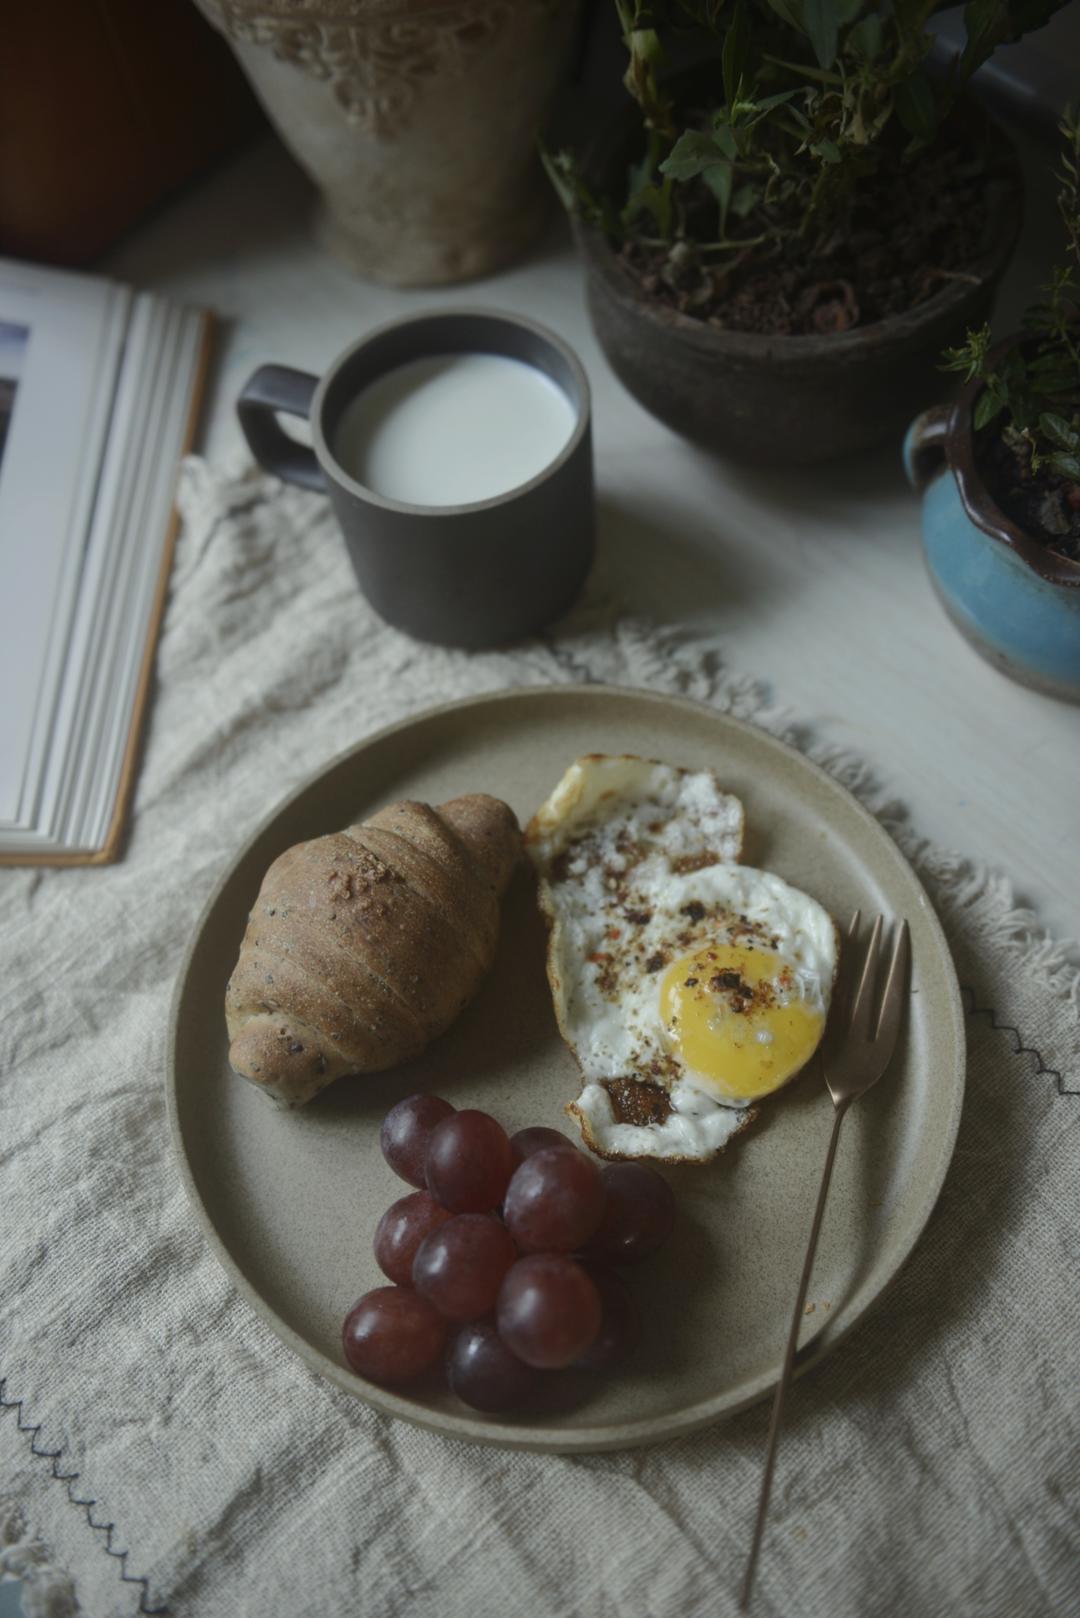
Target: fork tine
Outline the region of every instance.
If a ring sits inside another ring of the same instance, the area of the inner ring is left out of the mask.
[[[906,920],[901,922],[895,940],[882,998],[881,1010],[875,1038],[877,1043],[890,1051],[895,1043],[901,1019],[910,953],[909,929]]]
[[[851,964],[861,922],[861,909],[856,909],[853,913],[846,932],[841,942],[839,969],[832,999],[829,1027],[834,1045],[846,1030],[847,1013],[851,1003],[853,970]]]
[[[882,925],[882,919],[879,914],[875,919],[867,948],[857,993],[853,1004],[849,1028],[849,1041],[867,1041],[871,1038],[872,1019],[877,966]]]

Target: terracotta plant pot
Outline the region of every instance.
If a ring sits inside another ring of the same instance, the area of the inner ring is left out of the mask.
[[[722,455],[753,462],[810,463],[823,461],[897,439],[937,382],[943,347],[961,342],[968,327],[981,324],[989,315],[994,293],[1015,246],[1021,219],[1022,179],[1014,151],[1001,135],[988,211],[989,235],[971,279],[953,279],[926,301],[901,315],[835,335],[781,336],[725,331],[650,299],[603,233],[578,222],[575,233],[586,262],[588,304],[595,332],[616,374],[643,406],[677,432]],[[593,157],[597,170],[610,176],[623,164]]]
[[[912,423],[904,443],[904,461],[909,480],[922,498],[923,551],[934,589],[953,623],[984,658],[1018,682],[1073,702],[1080,702],[1080,563],[1056,556],[997,507],[976,468],[972,414],[980,383],[969,383],[953,403],[925,411]]]
[[[580,0],[324,0],[195,0],[227,38],[282,139],[322,192],[321,235],[352,268],[371,279],[402,286],[453,282],[483,275],[522,253],[546,216],[547,194],[535,155],[536,133],[547,101],[563,76],[576,31]]]

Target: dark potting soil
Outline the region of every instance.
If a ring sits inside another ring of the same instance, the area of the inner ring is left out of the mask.
[[[1033,473],[1030,466],[1030,452],[1026,446],[1013,447],[991,426],[976,434],[975,459],[979,473],[1000,510],[1020,528],[1044,545],[1049,551],[1064,558],[1080,562],[1080,484],[1051,472],[1044,467]]]
[[[727,330],[780,335],[827,334],[867,325],[918,306],[953,279],[975,279],[971,271],[987,251],[991,186],[983,159],[954,145],[925,155],[914,165],[898,159],[861,187],[845,229],[826,240],[791,239],[750,249],[743,255],[701,253],[689,242],[657,247],[628,240],[621,254],[647,294],[663,304]],[[699,242],[715,229],[716,206],[702,183],[697,201],[691,200],[689,221]],[[762,233],[767,222],[752,216],[731,224],[730,233],[750,238]]]

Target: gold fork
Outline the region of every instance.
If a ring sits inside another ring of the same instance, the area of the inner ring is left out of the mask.
[[[841,1124],[852,1101],[874,1085],[885,1072],[894,1050],[902,1020],[910,949],[908,924],[902,921],[897,933],[878,1013],[874,1014],[877,998],[875,993],[883,918],[876,917],[863,962],[857,990],[848,1016],[850,973],[842,972],[840,1004],[835,1005],[822,1059],[827,1087],[834,1105],[834,1119],[819,1193],[790,1327],[781,1376],[774,1397],[754,1533],[739,1599],[740,1610],[748,1606],[769,1503],[781,1420],[796,1353],[797,1341],[832,1173]],[[856,910],[845,941],[845,954],[854,948],[862,915]]]

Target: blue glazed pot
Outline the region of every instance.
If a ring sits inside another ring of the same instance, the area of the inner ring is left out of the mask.
[[[950,618],[976,651],[1015,681],[1066,700],[1080,703],[1080,564],[1054,555],[1000,512],[975,469],[971,418],[979,383],[967,385],[952,405],[934,407],[917,417],[906,434],[903,453],[908,479],[922,498],[922,532],[924,555],[935,591]]]

